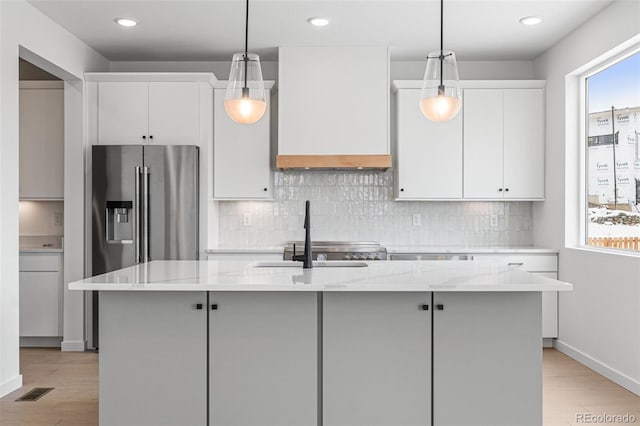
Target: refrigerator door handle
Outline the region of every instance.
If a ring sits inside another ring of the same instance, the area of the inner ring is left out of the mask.
[[[134,208],[135,212],[134,219],[134,249],[135,263],[141,263],[141,235],[140,231],[141,213],[140,203],[141,177],[141,167],[137,166],[135,168],[135,204]]]
[[[150,261],[149,250],[150,241],[149,238],[149,182],[150,168],[146,166],[142,168],[143,187],[142,200],[142,214],[143,218],[142,225],[142,234],[143,262],[147,262]]]

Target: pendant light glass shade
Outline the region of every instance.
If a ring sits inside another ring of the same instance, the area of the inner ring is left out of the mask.
[[[266,110],[266,103],[264,85],[262,77],[261,67],[258,55],[251,53],[237,53],[233,55],[231,69],[224,104],[225,110],[229,117],[234,121],[241,124],[251,124],[257,122],[264,114]]]
[[[449,51],[436,51],[429,54],[427,58],[427,63],[420,100],[420,107],[421,111],[428,119],[438,122],[447,121],[455,117],[461,109],[462,105],[462,96],[459,84],[459,79],[455,54]]]

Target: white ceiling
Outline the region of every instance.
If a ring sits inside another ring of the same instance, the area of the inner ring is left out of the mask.
[[[244,36],[244,0],[154,0],[132,1],[78,0],[29,0],[35,7],[112,61],[203,61],[230,60],[231,53],[243,50]],[[439,47],[439,0],[251,0],[250,7],[249,50],[260,54],[263,60],[275,59],[279,45],[390,45],[392,58],[396,60],[418,60]],[[533,59],[609,4],[612,0],[445,0],[445,48],[456,52],[459,60],[502,60]],[[333,20],[329,26],[321,28],[312,27],[305,20],[312,16],[325,16]],[[114,23],[114,17],[133,17],[141,22],[137,28],[124,28]],[[544,21],[533,28],[520,24],[517,19],[529,15],[539,15]]]

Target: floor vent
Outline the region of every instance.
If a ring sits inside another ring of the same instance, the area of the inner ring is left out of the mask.
[[[33,389],[25,394],[21,397],[15,400],[16,402],[29,401],[36,401],[46,394],[47,393],[53,390],[55,388],[42,388],[38,387]]]

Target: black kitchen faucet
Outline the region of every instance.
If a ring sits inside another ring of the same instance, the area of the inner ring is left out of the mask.
[[[293,261],[303,261],[303,269],[312,269],[312,253],[310,231],[310,201],[306,199],[305,208],[305,219],[304,223],[305,233],[304,255],[295,255],[295,243],[292,250],[294,250],[292,258]]]

